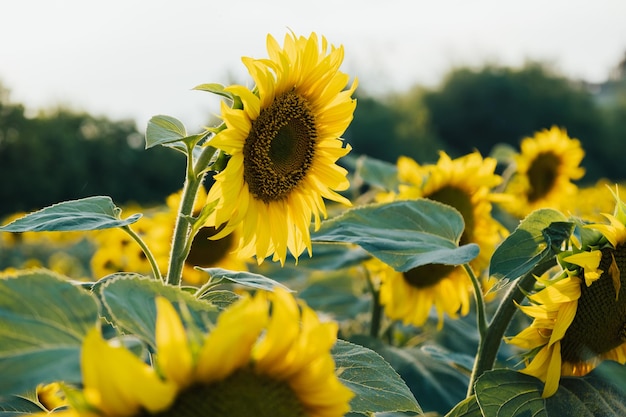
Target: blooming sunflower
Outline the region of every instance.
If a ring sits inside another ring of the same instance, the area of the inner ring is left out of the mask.
[[[523,312],[534,319],[531,325],[507,342],[528,350],[530,354],[526,359],[526,365],[522,372],[536,377],[545,382],[543,397],[549,397],[557,391],[561,376],[581,376],[587,374],[602,360],[609,359],[624,364],[626,360],[626,280],[620,271],[626,270],[626,214],[623,203],[618,200],[615,215],[605,215],[609,220],[610,224],[591,224],[586,227],[599,231],[601,235],[597,242],[586,243],[580,248],[564,254],[561,261],[565,270],[554,279],[537,279],[543,289],[529,296],[530,306],[519,306]]]
[[[335,163],[349,152],[350,146],[344,147],[341,136],[352,120],[357,100],[351,98],[357,84],[356,80],[347,91],[348,75],[338,71],[344,55],[343,47],[329,47],[325,38],[312,33],[308,38],[287,34],[282,48],[270,34],[267,38],[268,59],[242,58],[256,85],[254,93],[242,86],[230,86],[225,89],[239,97],[244,105],[242,109],[230,108],[223,102],[221,111],[226,128],[210,140],[209,144],[226,152],[230,157],[226,168],[214,176],[215,182],[209,192],[208,203],[219,200],[210,221],[212,226],[226,225],[214,238],[222,238],[241,223],[243,231],[239,246],[244,256],[256,256],[259,264],[270,255],[284,265],[287,249],[297,258],[306,248],[311,255],[311,245],[309,228],[313,217],[317,229],[320,223],[320,215],[327,216],[323,198],[349,205],[350,201],[336,192],[348,189],[347,171]]]
[[[174,307],[165,298],[157,298],[156,349],[154,367],[145,364],[123,347],[113,347],[103,340],[97,331],[91,332],[85,340],[82,358],[84,388],[81,393],[68,396],[69,409],[58,413],[62,416],[91,416],[122,417],[155,415],[160,417],[179,416],[290,416],[325,417],[342,416],[350,410],[349,403],[354,394],[340,382],[335,373],[335,366],[330,350],[336,339],[336,323],[322,323],[308,306],[298,303],[287,290],[278,289],[273,293],[258,292],[254,297],[245,296],[221,314],[214,329],[198,343],[189,337]]]
[[[556,127],[537,132],[533,137],[524,138],[521,143],[521,151],[515,158],[515,171],[505,188],[505,192],[511,196],[511,200],[503,202],[502,207],[508,212],[520,218],[537,209],[544,208],[562,209],[570,198],[576,193],[577,187],[572,181],[583,177],[585,170],[579,166],[584,156],[584,152],[578,140],[570,138],[564,130]]]
[[[446,153],[441,152],[437,164],[422,166],[410,158],[402,157],[398,159],[398,175],[402,184],[397,195],[386,194],[383,199],[404,199],[427,198],[452,206],[460,212],[465,222],[465,228],[460,240],[460,244],[476,243],[480,248],[480,255],[469,264],[478,273],[484,270],[496,246],[507,232],[491,215],[492,201],[498,197],[490,191],[501,182],[501,177],[494,173],[496,162],[493,158],[483,158],[479,153],[475,152],[453,160]],[[389,267],[375,266],[381,280],[380,297],[386,313],[391,319],[401,319],[405,322],[420,326],[424,323],[433,304],[439,315],[441,325],[444,312],[452,318],[458,317],[459,310],[462,315],[469,313],[471,283],[462,267],[438,264],[430,264],[417,267],[403,273],[398,272]]]

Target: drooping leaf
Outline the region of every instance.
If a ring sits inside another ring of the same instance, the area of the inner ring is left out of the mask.
[[[0,417],[12,417],[27,414],[31,414],[40,413],[44,411],[39,405],[22,396],[10,395],[0,395]]]
[[[332,351],[341,382],[352,390],[355,396],[351,402],[351,412],[369,415],[369,413],[403,411],[421,413],[421,409],[415,398],[402,379],[386,361],[375,352],[362,346],[356,345],[342,340],[338,340]]]
[[[459,403],[448,413],[444,417],[482,417],[483,415],[476,399],[476,395],[472,395]]]
[[[0,394],[19,394],[35,387],[39,384],[62,380],[71,383],[80,382],[81,378],[79,359],[82,341],[86,333],[95,326],[98,320],[98,305],[94,297],[84,290],[73,285],[57,274],[44,270],[23,271],[13,276],[0,279],[0,350]]]
[[[216,83],[206,83],[197,86],[192,89],[194,90],[203,91],[212,93],[226,98],[232,101],[232,108],[239,109],[243,108],[243,106],[240,97],[228,91],[226,91],[224,86],[220,84]]]
[[[156,308],[155,297],[162,296],[171,301],[180,313],[182,303],[186,306],[195,324],[200,328],[205,330],[210,323],[215,323],[218,313],[217,307],[206,301],[198,300],[193,294],[178,287],[165,285],[158,281],[145,277],[129,276],[111,277],[106,283],[97,288],[98,295],[102,300],[113,325],[123,332],[135,335],[151,346],[155,347]]]
[[[0,231],[12,232],[45,231],[88,231],[119,227],[129,225],[139,220],[142,214],[135,214],[125,219],[120,219],[121,209],[115,205],[110,197],[102,196],[95,196],[81,199],[62,202],[28,214],[4,226],[0,227]]]
[[[289,290],[286,286],[272,279],[259,274],[243,271],[233,271],[220,268],[210,268],[196,267],[197,269],[208,273],[213,281],[226,280],[247,287],[258,289],[271,291],[276,287],[280,287],[284,289]]]
[[[460,213],[450,206],[427,199],[416,200],[366,205],[349,210],[338,216],[322,223],[320,230],[312,234],[312,240],[351,243],[357,244],[377,258],[391,266],[399,272],[405,272],[420,265],[433,264],[459,265],[469,262],[478,255],[479,249],[474,243],[458,247],[464,228],[464,222]]]
[[[564,214],[552,209],[539,209],[528,216],[522,221],[515,231],[508,236],[496,249],[491,259],[489,274],[506,282],[513,280],[532,271],[536,266],[552,257],[557,253],[555,249],[571,234],[575,224],[567,222]]]

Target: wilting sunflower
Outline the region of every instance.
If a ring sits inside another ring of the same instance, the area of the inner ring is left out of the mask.
[[[529,327],[507,341],[529,351],[525,367],[522,372],[536,377],[545,382],[543,397],[549,397],[557,391],[561,376],[581,376],[587,374],[602,360],[609,359],[626,364],[626,279],[620,273],[626,270],[626,215],[624,204],[616,197],[618,201],[614,215],[606,215],[610,224],[592,224],[587,227],[601,232],[595,242],[584,242],[580,249],[574,249],[570,255],[561,257],[564,271],[553,279],[537,279],[543,289],[529,296],[530,305],[519,308],[535,320]]]
[[[282,48],[272,36],[267,37],[268,59],[242,58],[256,85],[254,93],[239,85],[225,89],[241,98],[243,109],[230,108],[222,102],[222,115],[226,128],[210,140],[209,144],[229,154],[230,159],[225,169],[214,176],[215,182],[209,192],[208,202],[219,200],[211,220],[213,226],[226,225],[214,238],[220,238],[231,232],[237,225],[242,224],[242,238],[239,246],[244,256],[256,256],[259,263],[269,256],[284,263],[288,249],[296,258],[307,248],[311,255],[310,225],[313,218],[318,229],[321,217],[327,215],[323,198],[350,205],[350,201],[336,192],[348,189],[347,171],[335,163],[349,152],[350,146],[344,147],[341,136],[352,120],[356,102],[351,96],[356,88],[356,82],[348,89],[349,76],[339,71],[344,55],[343,47],[330,47],[323,36],[320,40],[314,32],[309,38],[287,34]]]
[[[537,132],[533,137],[524,138],[521,143],[521,151],[515,158],[515,170],[506,186],[505,192],[511,196],[511,200],[503,202],[502,207],[508,212],[520,218],[524,217],[534,210],[542,208],[553,208],[558,210],[565,208],[571,197],[576,193],[577,187],[572,181],[582,178],[585,171],[580,165],[584,156],[584,152],[578,140],[570,138],[565,131],[557,127]]]
[[[58,414],[62,416],[89,416],[124,417],[153,415],[162,417],[221,416],[288,416],[325,417],[342,416],[350,410],[349,403],[354,394],[341,383],[335,373],[335,366],[330,350],[336,339],[336,323],[321,323],[309,307],[296,301],[287,291],[279,289],[272,294],[258,293],[253,297],[244,297],[222,313],[214,329],[199,342],[188,335],[179,316],[168,300],[157,297],[156,352],[154,368],[146,364],[122,347],[112,347],[95,332],[90,333],[85,340],[81,362],[84,382],[84,391],[68,395],[69,409]]]
[[[492,201],[498,197],[491,190],[501,182],[501,178],[495,173],[496,161],[491,158],[483,158],[479,153],[475,152],[453,160],[446,153],[442,152],[436,165],[420,165],[410,158],[402,157],[398,160],[399,178],[402,184],[397,195],[386,194],[383,200],[427,198],[452,206],[459,211],[465,221],[465,228],[460,240],[460,245],[474,243],[480,246],[480,255],[469,264],[478,275],[484,270],[496,246],[508,232],[491,215]],[[441,326],[444,313],[453,318],[467,314],[469,310],[472,285],[463,267],[439,264],[431,264],[417,267],[403,273],[380,266],[374,266],[381,279],[380,296],[381,302],[385,307],[385,312],[391,319],[400,319],[407,323],[419,326],[424,324],[433,305],[436,309],[439,316]],[[484,284],[490,285],[485,279]]]

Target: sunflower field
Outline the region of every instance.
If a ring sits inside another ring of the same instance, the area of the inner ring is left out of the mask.
[[[345,51],[315,33],[301,37],[290,31],[281,43],[268,34],[266,58],[242,58],[254,87],[208,83],[194,88],[217,96],[221,106],[219,123],[193,134],[176,118],[158,114],[147,123],[145,148],[162,147],[185,156],[184,186],[157,206],[119,205],[105,195],[60,202],[30,213],[17,213],[3,220],[0,227],[0,262],[11,265],[0,273],[0,416],[31,415],[127,417],[140,416],[388,416],[626,416],[626,278],[626,207],[622,185],[601,181],[585,188],[575,185],[585,174],[583,145],[561,125],[538,131],[521,141],[518,149],[503,147],[487,157],[476,151],[454,158],[441,150],[436,162],[426,164],[401,156],[395,164],[353,154],[342,137],[354,117],[358,80],[340,70]]]

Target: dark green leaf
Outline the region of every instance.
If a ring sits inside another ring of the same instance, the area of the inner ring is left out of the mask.
[[[121,209],[115,206],[110,197],[102,196],[95,196],[82,199],[63,202],[50,206],[22,217],[4,226],[0,227],[0,231],[12,232],[45,231],[87,231],[119,227],[125,226],[136,222],[143,215],[135,214],[125,219],[120,219]]]
[[[364,414],[380,412],[407,411],[421,413],[420,407],[409,389],[404,382],[391,366],[377,353],[367,348],[344,341],[338,340],[332,351],[334,357],[340,380],[356,394],[351,403],[352,413],[360,413]]]
[[[215,323],[218,313],[217,307],[205,301],[199,300],[192,294],[177,287],[165,285],[156,280],[134,276],[121,276],[112,278],[97,289],[113,325],[123,332],[135,335],[151,346],[155,347],[156,308],[155,300],[156,296],[163,296],[172,302],[179,312],[181,311],[180,305],[184,304],[190,313],[195,325],[202,329],[206,330],[210,323]]]
[[[495,251],[491,259],[489,274],[505,281],[513,280],[532,271],[536,266],[552,257],[556,254],[555,248],[573,231],[574,224],[566,222],[565,216],[556,210],[548,209],[541,209],[532,213],[521,222],[517,229],[502,242]]]
[[[541,396],[543,389],[543,383],[534,377],[509,370],[500,369],[486,372],[477,381],[475,387],[476,397],[485,417],[549,417],[545,408],[545,401]]]
[[[223,310],[228,307],[233,303],[240,299],[240,296],[235,293],[231,291],[223,290],[212,290],[201,295],[198,299],[204,300],[210,303],[218,308]]]
[[[243,271],[232,271],[219,268],[208,268],[196,267],[196,269],[206,272],[210,275],[212,281],[227,280],[243,286],[252,288],[271,291],[276,287],[280,287],[284,289],[289,290],[286,286],[272,279],[259,274]]]
[[[39,405],[23,397],[12,395],[4,396],[0,394],[0,417],[10,417],[28,414],[40,413],[44,411]]]
[[[98,305],[95,299],[86,291],[73,285],[57,275],[45,270],[36,270],[20,273],[13,277],[0,279],[0,370],[0,394],[18,394],[34,388],[40,383],[46,383],[61,380],[71,383],[81,382],[79,359],[80,348],[85,334],[98,323]]]
[[[444,417],[482,417],[483,415],[474,394],[459,403],[448,413]]]
[[[464,221],[459,212],[450,206],[426,199],[367,205],[349,210],[338,216],[322,223],[320,230],[312,234],[312,239],[318,241],[342,242],[357,244],[377,258],[391,266],[398,271],[403,272],[422,265],[433,264],[459,265],[469,262],[478,255],[479,249],[477,245],[471,244],[459,247],[458,244],[464,228]]]

